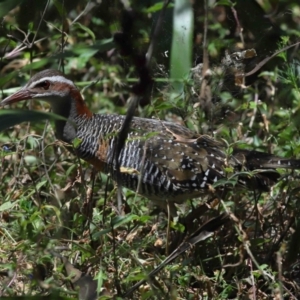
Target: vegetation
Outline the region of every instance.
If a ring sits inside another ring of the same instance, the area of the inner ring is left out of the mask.
[[[235,191],[235,177],[228,168],[228,184],[234,188],[220,201],[206,197],[191,199],[178,207],[180,217],[171,221],[148,201],[132,191],[122,188],[124,203],[122,214],[117,211],[117,189],[108,176],[96,173],[91,166],[68,152],[63,143],[56,140],[52,122],[43,120],[49,116],[32,112],[49,110],[48,104],[37,101],[19,103],[11,108],[23,109],[22,113],[0,109],[0,245],[0,297],[30,299],[76,299],[79,290],[79,299],[96,299],[84,289],[97,290],[99,299],[120,299],[140,279],[148,280],[128,298],[136,299],[299,299],[300,291],[299,255],[300,249],[299,172],[280,170],[282,178],[271,191],[262,194],[249,190]],[[300,102],[299,59],[300,5],[297,0],[265,1],[244,0],[200,1],[174,0],[164,9],[164,2],[159,0],[103,1],[68,0],[60,1],[0,0],[1,26],[0,30],[1,68],[0,86],[3,98],[25,84],[33,73],[48,68],[61,69],[81,88],[86,101],[93,112],[126,114],[133,94],[132,88],[138,81],[139,69],[133,58],[146,53],[151,43],[154,47],[150,68],[154,82],[143,96],[134,114],[144,117],[153,117],[180,123],[199,133],[212,135],[227,142],[229,155],[235,146],[264,151],[285,157],[300,158],[299,129]],[[217,230],[211,238],[202,241],[169,264],[149,281],[147,275],[190,234],[206,222],[224,212],[231,212],[231,220]],[[113,39],[114,34],[124,31],[132,21],[131,36],[132,52],[124,53],[124,44]],[[206,209],[197,211],[197,219],[192,214],[199,206]],[[245,55],[245,59],[236,59],[237,55]]]

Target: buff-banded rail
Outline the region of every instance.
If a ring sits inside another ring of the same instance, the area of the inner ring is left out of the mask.
[[[227,146],[223,141],[215,139],[207,135],[200,135],[181,125],[161,120],[134,117],[130,125],[130,130],[125,144],[119,155],[119,170],[117,170],[114,155],[119,132],[126,116],[109,114],[96,114],[91,112],[85,103],[78,88],[59,71],[48,69],[34,75],[24,87],[0,102],[2,106],[25,100],[37,99],[46,101],[50,104],[53,112],[68,120],[55,120],[56,138],[72,145],[75,138],[79,142],[74,150],[79,157],[88,162],[101,172],[110,174],[114,180],[119,172],[119,179],[122,185],[137,192],[163,208],[169,202],[174,215],[174,203],[178,203],[210,193],[214,184],[227,176],[224,169],[230,167],[236,174],[241,173],[237,182],[237,186],[267,192],[280,176],[276,168],[300,169],[300,160],[283,158],[262,152],[235,148],[230,155],[226,152]],[[252,172],[252,175],[245,175],[246,172]],[[220,189],[225,188],[220,185]]]

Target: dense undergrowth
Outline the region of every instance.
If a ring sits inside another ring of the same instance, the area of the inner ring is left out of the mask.
[[[117,213],[116,186],[107,175],[96,173],[91,166],[68,152],[63,143],[56,140],[52,121],[45,121],[39,116],[25,115],[28,110],[48,111],[48,105],[38,101],[20,103],[12,107],[24,109],[24,119],[10,114],[9,120],[17,125],[8,128],[4,109],[0,109],[0,234],[0,297],[22,296],[26,299],[67,299],[77,297],[76,284],[82,299],[89,299],[73,274],[89,274],[97,282],[99,299],[120,298],[136,282],[142,279],[183,241],[185,237],[210,219],[225,211],[232,213],[231,221],[218,229],[212,237],[203,241],[166,266],[163,270],[133,293],[131,299],[298,299],[300,294],[299,253],[299,172],[281,170],[281,180],[267,193],[260,194],[255,191],[234,189],[219,201],[211,196],[187,200],[185,204],[178,206],[179,218],[171,221],[148,201],[132,191],[123,188],[124,205],[122,214]],[[136,111],[137,116],[161,119],[180,123],[201,134],[209,134],[228,143],[228,155],[235,146],[264,151],[285,157],[300,158],[299,127],[300,88],[299,77],[299,51],[297,45],[271,59],[253,74],[244,77],[268,56],[298,41],[300,29],[300,5],[295,1],[249,1],[239,0],[234,4],[229,1],[173,1],[161,17],[162,1],[130,1],[135,51],[143,54],[155,38],[155,49],[150,66],[154,82],[150,91]],[[132,95],[130,87],[138,81],[136,70],[129,58],[121,54],[111,36],[122,29],[121,22],[126,8],[122,5],[127,1],[37,1],[33,5],[30,0],[18,1],[7,0],[0,2],[0,15],[3,19],[0,30],[1,68],[0,86],[3,98],[27,82],[31,74],[46,68],[62,69],[81,88],[86,102],[93,112],[126,114]],[[208,201],[211,205],[190,224],[185,217]],[[254,49],[257,54],[236,62],[232,53],[239,53],[247,49]],[[157,36],[153,31],[160,17],[162,22]],[[186,2],[184,13],[177,7]],[[35,122],[19,123],[34,118]]]

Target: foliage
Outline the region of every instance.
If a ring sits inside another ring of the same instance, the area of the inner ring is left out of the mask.
[[[0,179],[0,244],[0,297],[11,297],[67,299],[77,297],[70,274],[63,269],[67,264],[62,255],[78,270],[93,277],[97,281],[99,300],[120,296],[137,281],[146,278],[147,274],[180,244],[187,230],[191,231],[222,211],[232,211],[237,218],[216,232],[213,238],[204,241],[165,267],[157,276],[134,293],[133,299],[221,299],[236,298],[267,299],[271,298],[298,299],[300,294],[299,257],[299,172],[282,170],[282,180],[268,193],[258,194],[254,191],[232,191],[219,203],[205,197],[193,199],[178,207],[181,218],[169,223],[163,211],[154,215],[152,204],[132,191],[124,189],[124,214],[119,215],[116,209],[116,189],[109,176],[95,173],[91,166],[68,152],[64,144],[56,140],[52,124],[40,120],[48,116],[30,111],[48,111],[47,104],[37,101],[14,105],[25,110],[22,116],[0,109]],[[151,69],[155,83],[148,97],[152,102],[147,106],[138,108],[136,114],[143,117],[154,117],[180,123],[202,134],[209,134],[228,142],[228,155],[235,146],[269,152],[285,157],[300,157],[299,132],[299,53],[297,46],[281,53],[252,75],[246,76],[258,63],[278,50],[297,41],[300,30],[300,6],[298,1],[175,1],[170,4],[164,13],[151,65]],[[29,80],[30,74],[46,68],[62,69],[82,89],[85,99],[93,112],[126,114],[132,85],[138,81],[136,71],[128,58],[121,55],[113,42],[112,35],[120,30],[126,3],[132,8],[135,46],[136,52],[145,53],[154,36],[154,30],[163,6],[163,1],[87,1],[83,0],[61,1],[19,1],[5,0],[0,2],[0,15],[4,18],[0,29],[1,65],[0,85],[3,95],[9,94]],[[241,68],[224,64],[230,53],[255,48],[257,55],[244,60]],[[208,200],[211,206],[191,224],[184,222],[186,216]],[[228,180],[226,184],[234,187],[236,180],[228,167]],[[15,124],[28,120],[40,122]]]

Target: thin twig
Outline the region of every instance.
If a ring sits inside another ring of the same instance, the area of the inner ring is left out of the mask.
[[[273,58],[277,56],[280,53],[287,50],[300,44],[300,40],[299,42],[293,44],[285,47],[277,51],[270,56],[266,58],[257,64],[256,67],[244,75],[245,77],[253,75],[255,73],[262,68],[263,64],[264,65]]]
[[[50,0],[48,0],[46,4],[43,12],[39,23],[34,35],[32,42],[30,43],[30,47],[31,49],[34,44],[34,42],[39,31],[41,24],[43,21],[45,14],[50,2]]]
[[[146,54],[147,63],[145,64],[149,67],[153,53],[155,49],[158,38],[162,27],[162,21],[165,15],[166,10],[171,1],[172,0],[165,0],[164,3],[163,7],[158,18],[153,35],[151,38],[151,42],[148,48],[148,50]]]
[[[243,34],[243,29],[239,21],[238,15],[236,9],[232,6],[231,5],[231,10],[235,19],[235,20],[237,24],[237,28],[240,36],[241,41],[244,47],[245,44]]]

